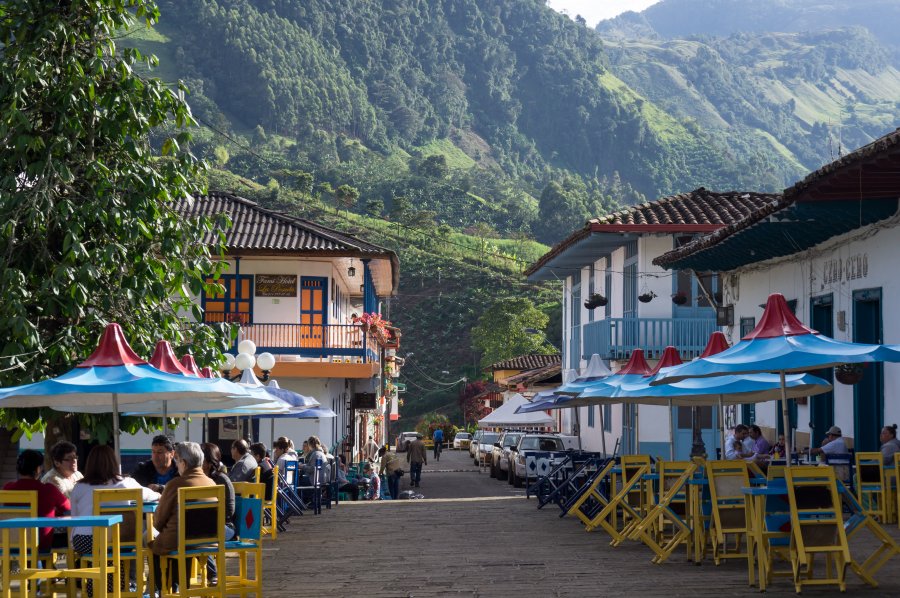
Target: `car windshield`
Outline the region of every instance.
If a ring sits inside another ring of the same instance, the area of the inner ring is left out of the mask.
[[[466,433],[458,433],[456,436],[456,438],[461,439],[468,439],[470,438],[470,434]]]
[[[507,434],[504,438],[503,443],[502,443],[504,447],[511,447],[516,445],[521,437],[521,434]]]
[[[563,450],[561,441],[555,438],[539,437],[526,437],[521,440],[519,450],[537,450],[548,451]]]
[[[485,433],[479,441],[483,444],[492,444],[496,443],[499,439],[499,434],[493,433]]]

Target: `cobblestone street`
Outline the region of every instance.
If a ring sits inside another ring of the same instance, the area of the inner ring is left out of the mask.
[[[746,561],[727,562],[717,568],[710,560],[698,567],[688,564],[682,551],[661,566],[650,564],[650,550],[634,541],[617,548],[608,547],[608,537],[601,531],[587,533],[573,518],[560,519],[558,507],[551,505],[537,511],[535,499],[524,500],[524,491],[490,478],[486,472],[479,473],[467,453],[445,451],[439,464],[429,460],[419,490],[425,500],[342,503],[319,516],[306,515],[292,520],[289,531],[266,545],[265,596],[364,596],[368,597],[471,596],[515,596],[533,598],[548,596],[759,596],[757,589],[748,587]],[[881,585],[876,589],[868,588],[849,569],[847,595],[879,596],[900,594],[900,558],[894,558],[875,576]],[[794,595],[793,586],[786,578],[776,578],[767,595]],[[804,589],[804,596],[840,595],[837,589]],[[850,543],[863,554],[873,546]],[[887,528],[895,538],[900,538],[896,524]],[[408,487],[409,475],[403,477],[402,490]]]

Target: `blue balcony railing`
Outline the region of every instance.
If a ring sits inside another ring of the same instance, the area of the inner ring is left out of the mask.
[[[595,353],[606,359],[627,359],[635,348],[642,348],[647,356],[655,358],[661,355],[666,346],[672,345],[678,349],[683,359],[691,359],[700,355],[705,347],[711,333],[717,330],[715,317],[706,318],[611,318],[589,323],[583,326],[583,357],[586,358]]]
[[[254,342],[257,347],[257,353],[262,352],[320,358],[340,357],[368,363],[378,360],[378,346],[372,334],[364,331],[360,325],[350,324],[308,325],[300,324],[252,323],[241,326],[235,345],[246,339]]]

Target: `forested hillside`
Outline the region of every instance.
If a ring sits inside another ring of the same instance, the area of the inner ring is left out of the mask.
[[[759,0],[736,2],[729,0],[664,0],[639,14],[631,13],[598,24],[614,73],[630,86],[680,119],[692,119],[705,131],[727,141],[727,145],[755,160],[767,161],[773,166],[769,184],[792,173],[796,176],[834,159],[843,151],[858,147],[896,127],[900,119],[900,46],[895,35],[885,34],[900,25],[900,3],[865,0],[848,4],[812,0]]]

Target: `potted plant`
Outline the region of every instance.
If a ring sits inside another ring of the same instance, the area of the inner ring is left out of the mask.
[[[658,296],[652,291],[648,291],[650,292],[645,292],[638,296],[638,300],[643,303],[649,303],[654,298]]]
[[[835,367],[835,379],[839,382],[846,385],[853,385],[859,383],[862,379],[864,373],[863,364],[845,364]]]
[[[584,303],[585,308],[592,310],[598,307],[602,307],[606,305],[609,299],[598,293],[592,293],[589,297]]]
[[[672,295],[672,300],[674,304],[679,305],[683,305],[687,303],[688,297],[684,291],[678,291]]]

